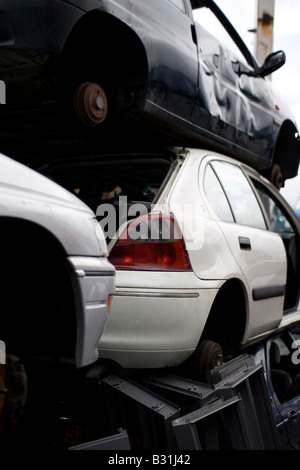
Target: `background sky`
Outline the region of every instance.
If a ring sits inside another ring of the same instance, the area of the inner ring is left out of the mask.
[[[272,74],[272,82],[277,89],[283,96],[290,106],[300,131],[300,0],[274,0],[275,7],[274,18],[273,43],[273,52],[282,49],[286,54],[286,62],[284,66]],[[255,55],[256,43],[256,34],[247,31],[256,28],[257,22],[257,0],[214,0],[230,20],[246,43],[251,52]],[[284,196],[293,207],[300,196],[300,171],[297,177],[286,181],[285,186],[281,191]]]

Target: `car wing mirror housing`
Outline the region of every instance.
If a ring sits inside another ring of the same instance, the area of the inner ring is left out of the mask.
[[[277,70],[286,63],[286,55],[284,51],[280,50],[281,51],[274,52],[267,56],[262,66],[259,70],[259,75],[263,77],[268,75]]]

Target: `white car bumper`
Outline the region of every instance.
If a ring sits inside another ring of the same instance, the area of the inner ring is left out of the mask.
[[[106,258],[80,257],[69,257],[68,259],[75,274],[74,285],[76,300],[77,330],[76,353],[76,363],[77,367],[82,367],[95,362],[98,358],[98,353],[97,346],[108,318],[108,296],[113,294],[114,290],[115,271],[113,267]]]

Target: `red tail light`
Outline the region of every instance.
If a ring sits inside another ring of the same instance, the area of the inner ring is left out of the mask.
[[[131,222],[114,246],[109,257],[111,263],[118,269],[129,270],[162,271],[190,271],[192,270],[187,250],[178,225],[173,215],[153,214],[141,217]]]

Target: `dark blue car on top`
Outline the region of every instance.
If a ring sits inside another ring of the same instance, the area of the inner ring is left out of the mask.
[[[211,147],[249,164],[265,174],[277,186],[281,186],[284,179],[296,176],[299,162],[299,144],[297,126],[290,110],[275,90],[268,76],[284,64],[286,55],[280,50],[266,58],[264,63],[259,65],[227,18],[212,0],[0,0],[0,79],[6,83],[6,105],[0,109],[0,148],[2,152],[26,161],[59,151],[65,155],[101,153],[117,143],[146,148],[155,145],[179,145],[199,147]],[[214,36],[216,29],[210,30],[207,14],[212,16],[222,31],[223,42]],[[233,48],[225,46],[230,41]]]

